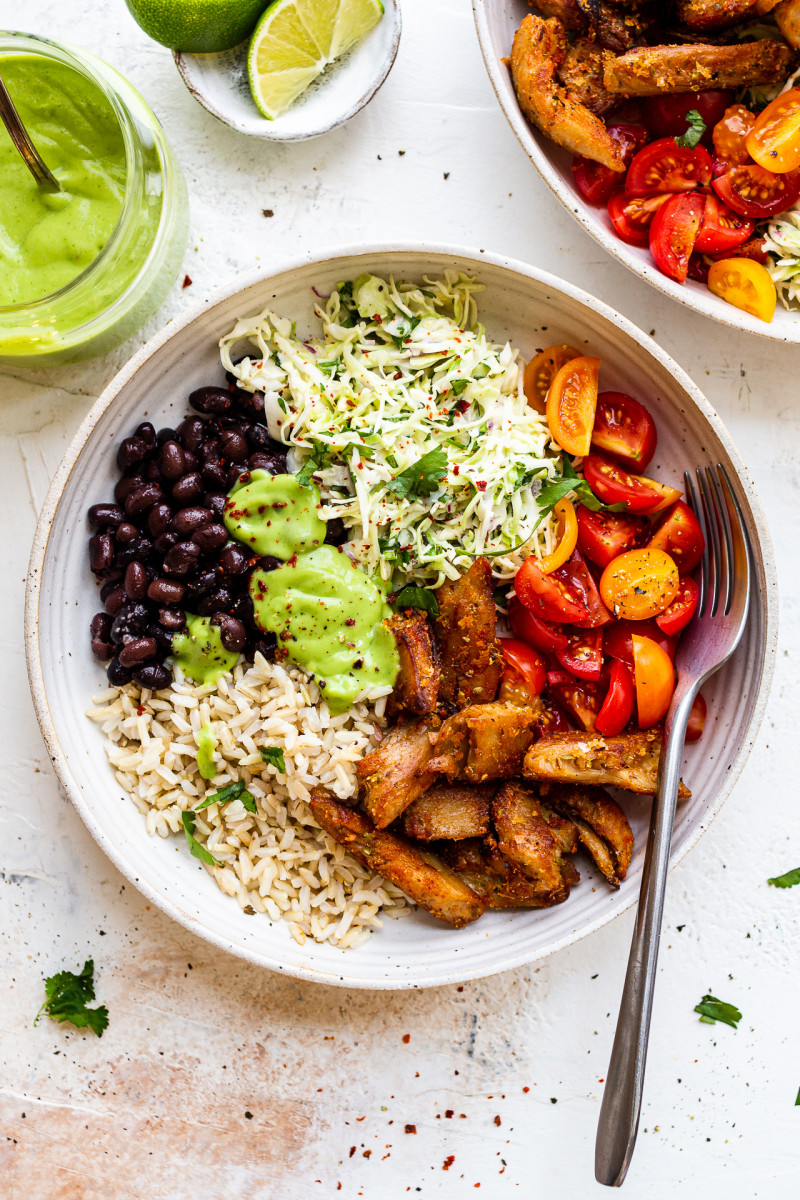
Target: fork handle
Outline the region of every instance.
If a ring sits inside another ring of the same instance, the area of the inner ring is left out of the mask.
[[[639,1122],[670,848],[686,731],[693,702],[699,688],[698,681],[692,681],[678,688],[666,724],[642,877],[636,921],[611,1057],[606,1079],[595,1148],[595,1176],[600,1183],[618,1187],[624,1182],[635,1144]]]

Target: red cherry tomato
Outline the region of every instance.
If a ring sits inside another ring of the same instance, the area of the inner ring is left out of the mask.
[[[534,728],[539,736],[546,733],[569,731],[573,729],[573,725],[562,708],[548,694],[542,698],[544,706],[534,724]]]
[[[509,623],[516,637],[542,653],[552,653],[567,646],[568,638],[559,626],[537,616],[523,605],[518,598],[514,596],[509,603],[508,608]]]
[[[622,732],[632,716],[635,698],[635,684],[630,668],[616,658],[611,664],[609,688],[596,720],[596,731],[604,736],[615,736]]]
[[[650,619],[642,621],[617,620],[604,631],[604,649],[608,658],[617,659],[633,670],[633,652],[631,638],[633,634],[646,637],[656,642],[668,655],[673,661],[677,650],[678,638],[667,635],[657,624],[655,620]]]
[[[655,618],[656,623],[663,632],[670,636],[676,636],[690,621],[694,615],[698,605],[700,592],[699,586],[691,576],[682,576],[680,582],[678,594],[669,607]]]
[[[643,247],[648,245],[649,237],[649,228],[654,215],[663,204],[670,198],[669,193],[660,193],[643,197],[631,197],[623,189],[612,194],[608,201],[608,212],[615,232],[619,238],[629,244]]]
[[[617,460],[624,467],[633,471],[640,471],[646,468],[655,453],[657,442],[657,432],[655,422],[642,404],[628,394],[615,391],[606,391],[598,394],[591,445]]]
[[[708,184],[712,177],[712,160],[707,151],[699,145],[692,149],[688,147],[679,147],[672,136],[653,141],[637,154],[629,167],[625,183],[625,190],[631,196],[644,196],[660,192],[674,193],[688,191]]]
[[[548,578],[558,578],[572,595],[579,597],[583,611],[580,619],[573,619],[569,622],[582,628],[596,628],[611,621],[612,617],[602,600],[596,583],[580,551],[576,549],[566,563],[551,574]]]
[[[689,111],[694,110],[698,112],[709,129],[719,122],[732,98],[733,92],[718,90],[711,90],[703,92],[670,93],[642,98],[642,114],[647,127],[659,138],[680,136],[686,133],[689,124],[687,116]]]
[[[587,559],[604,569],[615,557],[638,546],[642,541],[647,531],[647,521],[643,518],[622,513],[604,512],[594,512],[581,505],[577,508],[578,531],[578,547]]]
[[[708,281],[710,266],[706,259],[702,255],[693,252],[690,256],[687,273],[687,278],[704,284]]]
[[[602,455],[592,453],[583,460],[584,476],[591,489],[604,504],[626,503],[629,512],[637,514],[657,512],[680,498],[680,491],[645,477],[628,473],[616,463]]]
[[[694,243],[694,250],[700,253],[721,253],[740,246],[750,238],[755,228],[755,223],[748,220],[724,205],[715,194],[709,193],[706,197],[706,201],[700,228]]]
[[[764,246],[764,239],[761,237],[755,237],[736,248],[735,255],[736,258],[747,258],[759,263],[766,266],[768,259],[768,254]],[[715,260],[722,260],[731,256],[728,252],[723,252],[715,256]]]
[[[755,164],[737,166],[725,174],[713,180],[712,186],[717,194],[727,206],[743,216],[757,220],[777,214],[792,207],[800,196],[800,172],[776,175]]]
[[[548,684],[548,688],[558,704],[585,732],[592,732],[595,728],[596,719],[602,705],[602,690],[599,684],[586,681],[580,681],[566,676],[564,680]]]
[[[685,739],[686,743],[690,743],[698,741],[702,735],[707,714],[707,705],[705,700],[700,692],[695,699],[690,714]]]
[[[572,162],[572,170],[577,190],[589,204],[599,206],[605,204],[612,192],[620,183],[620,174],[601,164],[582,156],[576,156]],[[646,144],[649,138],[648,130],[643,125],[622,124],[608,127],[608,132],[620,148],[624,163],[629,163],[636,152]]]
[[[669,656],[655,641],[634,633],[632,639],[638,722],[641,729],[649,728],[660,720],[666,713],[673,695],[675,683],[675,673],[673,663]]]
[[[531,555],[525,560],[517,573],[514,583],[515,592],[520,601],[535,616],[547,621],[585,624],[587,613],[578,590],[568,585],[562,575],[563,567],[550,574],[544,572],[535,557]]]
[[[698,565],[704,553],[705,543],[703,532],[697,517],[692,509],[684,502],[680,500],[667,511],[656,527],[647,547],[663,550],[673,558],[682,574],[688,574]]]
[[[662,273],[680,283],[684,283],[687,277],[689,262],[702,221],[706,200],[705,196],[698,192],[673,195],[656,213],[651,223],[649,233],[649,247],[656,265]]]
[[[755,116],[742,104],[734,104],[725,111],[715,124],[713,131],[713,145],[716,158],[726,169],[745,164],[751,159],[746,146],[746,139],[755,121]],[[725,172],[715,170],[715,175]]]
[[[537,652],[523,642],[514,639],[500,638],[499,643],[506,665],[521,676],[530,691],[536,696],[540,695],[544,688],[546,679],[546,672],[544,660]]]
[[[556,652],[556,658],[563,667],[574,676],[581,679],[596,681],[600,679],[603,663],[603,627],[581,630],[568,635],[568,646]]]

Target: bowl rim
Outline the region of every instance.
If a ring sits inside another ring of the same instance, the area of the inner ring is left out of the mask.
[[[737,333],[754,336],[786,344],[800,343],[800,313],[796,313],[791,332],[779,332],[780,326],[758,320],[758,326],[745,326],[732,315],[707,311],[691,299],[695,293],[667,277],[652,264],[640,261],[623,242],[608,230],[598,228],[588,215],[592,209],[574,190],[562,181],[551,165],[539,141],[540,134],[531,126],[517,105],[510,107],[503,92],[502,82],[507,74],[503,60],[496,57],[490,34],[487,12],[490,0],[472,0],[473,16],[483,61],[498,103],[520,145],[551,192],[591,238],[609,254],[639,278],[645,281],[665,296],[704,318],[734,329]],[[726,304],[732,314],[742,311]],[[778,312],[785,311],[778,302]],[[793,316],[787,311],[786,318]]]
[[[191,60],[198,56],[187,52],[173,51],[173,59],[182,81],[192,97],[208,112],[223,124],[241,134],[266,140],[289,143],[311,140],[324,135],[345,124],[369,104],[386,80],[395,63],[402,31],[402,13],[399,0],[384,0],[384,16],[389,16],[393,26],[392,39],[387,53],[377,74],[356,102],[332,121],[307,132],[284,133],[275,128],[276,123],[263,116],[264,130],[260,132],[246,128],[231,119],[199,88],[190,68]]]
[[[734,465],[740,486],[745,490],[758,530],[765,579],[764,612],[764,652],[754,710],[721,786],[683,845],[670,854],[670,871],[686,856],[723,806],[742,771],[762,722],[774,674],[777,653],[778,619],[777,574],[771,538],[763,509],[748,468],[723,422],[692,379],[657,343],[628,319],[581,288],[522,261],[453,244],[396,242],[373,245],[351,244],[284,260],[278,269],[256,273],[218,289],[171,322],[139,348],[110,381],[82,421],[58,467],[46,495],[35,530],[27,574],[24,615],[25,652],[31,694],[37,720],[58,781],[97,844],[118,869],[150,902],[208,943],[257,965],[311,981],[367,990],[403,990],[437,986],[491,976],[542,959],[589,936],[637,903],[635,894],[599,911],[597,917],[537,951],[507,956],[504,962],[461,971],[457,966],[432,972],[424,981],[401,979],[352,979],[345,974],[305,965],[286,964],[271,954],[236,945],[207,929],[199,917],[186,911],[169,896],[139,877],[132,865],[100,827],[89,804],[71,774],[66,753],[60,743],[46,693],[39,630],[41,582],[53,524],[65,486],[98,422],[144,363],[203,314],[253,287],[267,284],[309,265],[327,266],[341,259],[375,260],[405,254],[428,255],[467,261],[478,273],[483,263],[529,278],[593,310],[620,329],[669,371],[713,428]]]

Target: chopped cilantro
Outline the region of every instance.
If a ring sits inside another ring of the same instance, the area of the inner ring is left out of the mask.
[[[439,606],[435,593],[429,589],[415,586],[407,585],[397,595],[394,606],[398,609],[407,608],[415,608],[423,610],[435,617],[439,616]]]
[[[546,482],[536,498],[540,511],[540,516],[537,525],[550,513],[558,502],[570,493],[575,493],[580,503],[592,511],[625,511],[627,505],[621,504],[604,505],[596,496],[586,481],[577,474],[570,459],[564,456],[561,476]]]
[[[692,109],[687,112],[686,117],[688,123],[686,132],[682,135],[675,137],[675,142],[678,147],[693,149],[697,146],[704,134],[706,129],[706,124],[698,110]]]
[[[263,761],[275,767],[280,773],[285,774],[286,770],[284,752],[282,748],[274,746],[260,747],[260,754]]]
[[[85,961],[81,974],[77,975],[69,971],[63,971],[45,979],[46,998],[34,1020],[35,1025],[42,1013],[59,1022],[69,1022],[78,1028],[91,1028],[99,1038],[108,1025],[108,1010],[104,1005],[88,1009],[87,1002],[95,999],[93,959]]]
[[[421,319],[418,317],[410,317],[406,325],[399,325],[396,329],[396,333],[389,333],[395,345],[398,349],[402,349],[405,341],[419,324]]]
[[[430,495],[437,491],[447,472],[448,461],[445,450],[441,447],[436,447],[395,477],[387,486],[387,490],[391,491],[399,497],[413,498]]]
[[[466,389],[470,381],[465,378],[459,378],[451,380],[451,387],[454,394],[459,395]]]
[[[187,844],[193,857],[208,865],[218,866],[222,865],[210,853],[206,848],[197,841],[194,835],[196,823],[196,817],[194,811],[186,810],[181,813]],[[207,806],[203,804],[200,808]]]
[[[330,465],[331,459],[331,452],[327,447],[321,444],[316,444],[310,455],[296,475],[297,482],[302,486],[308,486],[311,482],[314,474]]]
[[[800,868],[795,868],[778,877],[767,878],[768,884],[780,888],[790,888],[800,883]]]
[[[257,812],[254,799],[251,794],[246,788],[244,781],[241,780],[228,785],[209,795],[205,799],[194,811],[198,812],[214,803],[223,804],[238,798],[248,812]]]
[[[700,1014],[700,1020],[705,1023],[714,1023],[720,1021],[736,1029],[742,1017],[741,1012],[734,1006],[707,994],[693,1010]]]
[[[800,1090],[799,1088],[795,1102],[795,1106],[800,1106]]]

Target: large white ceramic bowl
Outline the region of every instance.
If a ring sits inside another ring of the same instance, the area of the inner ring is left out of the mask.
[[[702,743],[687,750],[684,774],[694,796],[679,808],[672,855],[675,862],[689,850],[728,796],[747,757],[762,716],[773,668],[777,615],[776,584],[770,540],[748,471],[716,413],[677,364],[625,319],[579,289],[522,264],[454,249],[388,248],[340,252],[326,259],[296,262],[277,273],[224,292],[165,329],[134,356],[91,409],[60,466],[44,504],[30,563],[26,616],[28,667],[37,714],[58,778],[93,836],[115,864],[154,904],[215,945],[270,968],[334,984],[370,988],[423,987],[487,975],[543,957],[597,929],[634,903],[638,891],[650,803],[648,798],[623,799],[636,837],[636,853],[628,879],[616,894],[581,860],[581,880],[566,903],[553,909],[490,913],[474,925],[454,932],[420,911],[404,921],[387,921],[363,948],[346,952],[310,941],[298,947],[285,923],[244,915],[190,855],[182,839],[148,838],[143,817],[121,793],[105,757],[100,731],[84,715],[93,693],[104,686],[104,672],[90,654],[88,625],[99,604],[87,561],[87,506],[110,496],[115,481],[115,446],[144,418],[174,427],[185,413],[190,390],[221,379],[216,340],[239,318],[268,306],[295,319],[300,333],[314,329],[312,285],[323,292],[367,270],[413,280],[454,268],[477,274],[486,289],[479,298],[480,316],[492,338],[508,339],[526,355],[561,340],[597,353],[603,361],[603,386],[631,392],[645,402],[657,421],[660,446],[652,469],[662,478],[679,480],[685,467],[722,462],[734,480],[754,546],[756,582],[748,627],[737,653],[706,690],[710,713]]]
[[[570,167],[572,155],[548,140],[526,120],[519,106],[505,59],[510,56],[513,37],[524,16],[531,11],[525,0],[472,0],[477,33],[488,74],[502,109],[520,143],[551,191],[587,232],[611,255],[664,294],[697,312],[732,327],[783,342],[800,343],[800,313],[788,312],[779,305],[771,323],[767,323],[730,305],[715,295],[703,284],[688,280],[682,285],[668,278],[656,268],[648,249],[627,245],[614,234],[605,206],[599,208],[588,205],[575,188]]]

